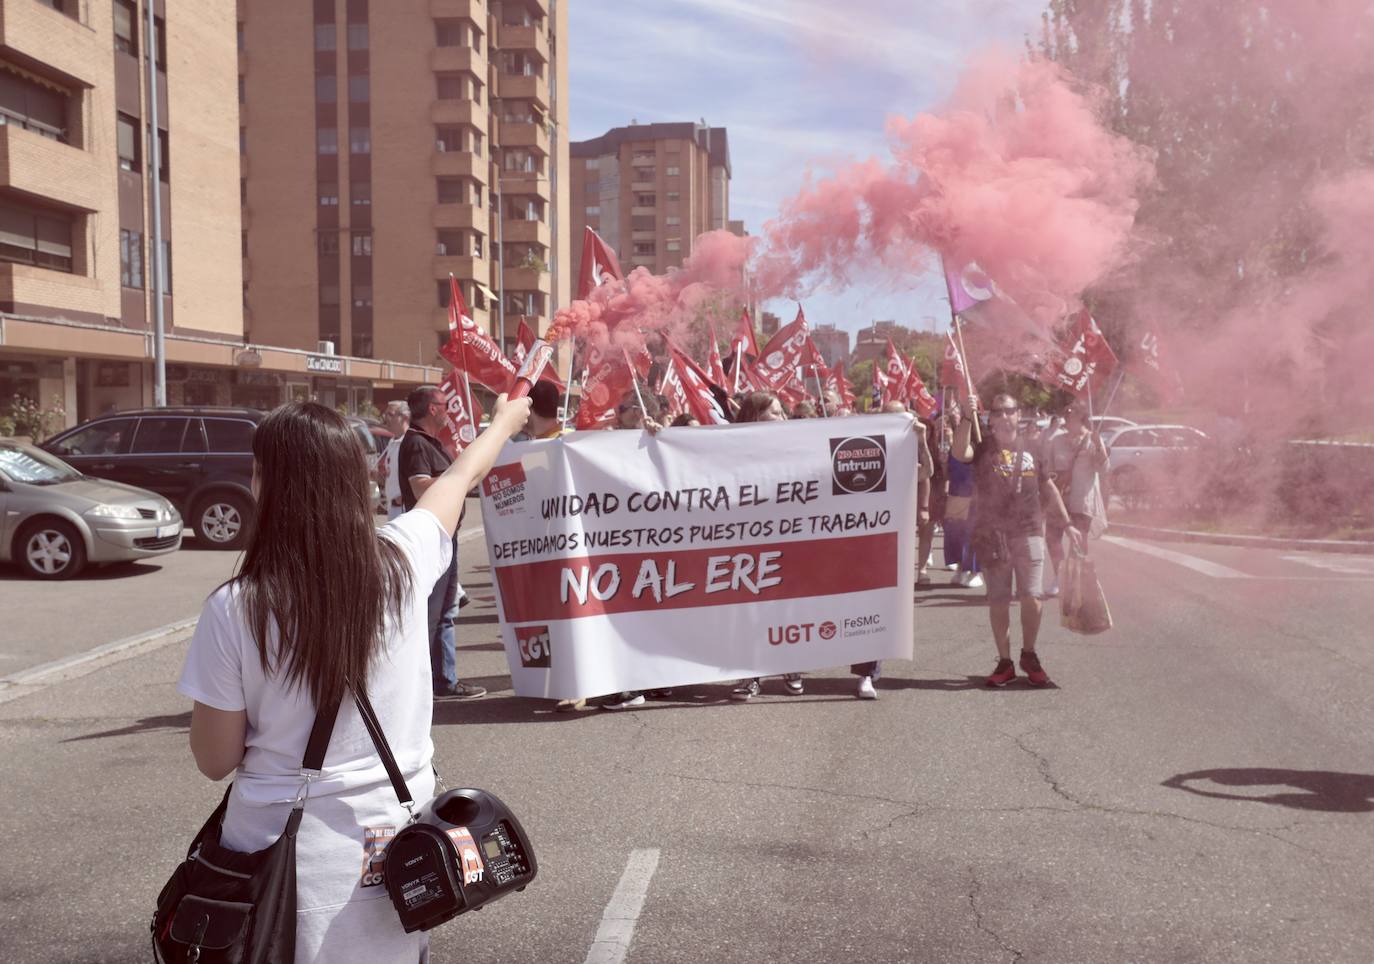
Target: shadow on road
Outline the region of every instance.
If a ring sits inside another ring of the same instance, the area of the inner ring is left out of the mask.
[[[162,566],[154,564],[149,561],[133,561],[128,562],[99,565],[93,564],[75,578],[73,582],[101,581],[150,575],[162,571]],[[0,581],[30,582],[36,585],[41,584],[39,580],[32,579],[18,567],[6,564],[0,566]]]
[[[1174,776],[1162,782],[1163,786],[1211,798],[1264,803],[1296,809],[1347,813],[1374,812],[1374,775],[1323,771],[1293,770],[1265,768],[1233,768],[1195,771]],[[1292,787],[1296,792],[1245,793],[1219,791],[1215,786],[1237,789]]]
[[[148,717],[123,727],[69,738],[61,742],[67,743],[122,736],[133,735],[156,730],[189,730],[191,715],[190,710],[179,714]]]

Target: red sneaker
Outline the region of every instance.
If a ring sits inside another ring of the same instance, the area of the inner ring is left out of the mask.
[[[1020,656],[1020,667],[1026,674],[1028,683],[1033,686],[1044,686],[1050,684],[1050,679],[1044,670],[1036,653],[1023,650]]]
[[[992,674],[987,677],[986,684],[991,687],[1002,687],[1016,678],[1016,673],[1012,660],[1008,658],[999,660]]]

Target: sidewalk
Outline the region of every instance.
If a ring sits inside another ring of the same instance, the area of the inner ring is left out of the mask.
[[[1303,539],[1192,531],[1112,522],[1107,530],[1111,533],[1161,541],[1174,541],[1259,548],[1338,553],[1374,554],[1374,541]]]

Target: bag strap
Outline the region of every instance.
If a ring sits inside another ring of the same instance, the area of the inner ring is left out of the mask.
[[[339,702],[335,702],[331,707],[325,707],[318,710],[308,740],[301,766],[303,771],[312,771],[317,774],[321,771],[339,709]]]
[[[352,687],[353,696],[363,722],[381,759],[394,790],[401,804],[409,810],[413,808],[413,799],[368,697],[364,689]]]

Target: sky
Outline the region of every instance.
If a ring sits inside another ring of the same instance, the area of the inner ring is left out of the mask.
[[[963,63],[972,54],[994,45],[1022,50],[1027,36],[1038,37],[1042,0],[708,0],[564,0],[570,4],[570,139],[587,140],[635,120],[641,123],[699,121],[727,129],[732,160],[731,215],[757,236],[810,170],[819,175],[833,165],[874,156],[888,158],[883,124],[890,114],[909,116],[938,108],[952,90]],[[878,319],[893,319],[912,327],[940,330],[949,322],[943,284],[933,272],[900,285],[859,284],[842,291],[816,291],[803,301],[810,323],[832,323],[852,333]],[[796,312],[793,304],[774,302],[763,305],[789,322]]]

